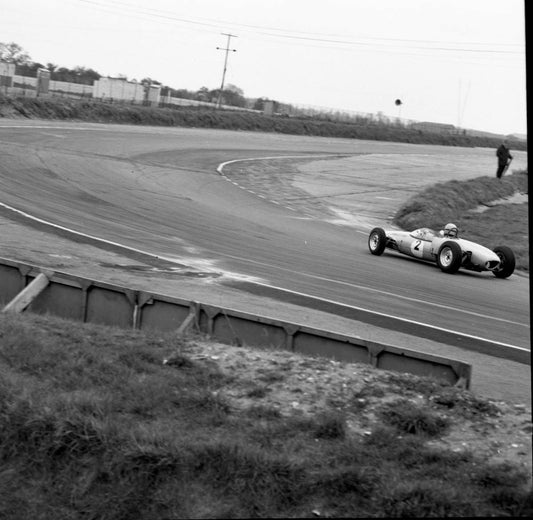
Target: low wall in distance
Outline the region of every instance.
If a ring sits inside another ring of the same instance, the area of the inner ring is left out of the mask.
[[[287,350],[306,355],[327,357],[346,362],[368,363],[377,368],[431,377],[470,389],[472,367],[467,363],[439,356],[432,355],[283,321],[193,301],[123,287],[59,272],[54,272],[28,264],[0,258],[0,305],[5,306],[11,301],[39,275],[44,272],[49,280],[48,285],[30,303],[26,310],[36,313],[47,313],[68,319],[127,328],[182,332],[190,325],[221,343]]]

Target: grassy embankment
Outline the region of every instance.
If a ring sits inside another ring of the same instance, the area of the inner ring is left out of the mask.
[[[528,194],[528,177],[527,170],[504,176],[501,180],[489,177],[481,177],[465,181],[450,181],[433,185],[410,198],[399,210],[395,216],[394,223],[404,229],[409,230],[424,227],[439,229],[447,222],[454,222],[460,228],[460,236],[482,244],[491,249],[499,245],[509,245],[515,254],[517,269],[529,271],[528,203],[491,205],[494,201],[510,197],[517,193]],[[486,211],[481,212],[471,211],[481,206],[486,206]]]
[[[400,125],[373,121],[364,118],[352,123],[345,123],[308,117],[290,117],[268,116],[256,113],[220,110],[202,107],[195,108],[189,107],[156,108],[88,99],[73,99],[56,97],[42,98],[8,97],[0,93],[0,117],[18,117],[44,119],[77,120],[92,122],[176,126],[285,133],[286,134],[365,139],[373,140],[461,146],[497,147],[500,143],[499,139],[457,134],[441,134],[407,128]],[[526,142],[513,139],[510,143],[512,150],[527,150]]]
[[[528,471],[511,463],[494,461],[467,448],[455,450],[437,442],[453,425],[473,421],[480,436],[487,429],[485,418],[499,416],[495,404],[464,391],[422,378],[379,371],[358,388],[348,386],[310,417],[294,412],[284,415],[275,407],[261,404],[273,384],[282,384],[293,370],[291,353],[252,379],[245,370],[239,377],[222,372],[213,359],[195,359],[195,342],[169,335],[117,329],[28,314],[20,315],[0,313],[0,517],[6,520],[45,519],[126,519],[274,517],[320,517],[529,516],[533,511]],[[364,423],[365,432],[355,435],[348,427],[348,415],[363,416],[375,396],[379,404],[372,410],[373,422]],[[230,388],[250,398],[250,406],[234,408],[226,393]],[[317,374],[325,361],[307,359],[305,363]],[[391,398],[382,400],[384,384],[391,385]],[[176,352],[172,365],[161,362],[171,352]]]

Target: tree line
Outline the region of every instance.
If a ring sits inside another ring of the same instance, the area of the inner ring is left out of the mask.
[[[0,42],[0,61],[16,64],[15,74],[22,76],[36,77],[39,69],[44,68],[50,71],[50,80],[90,85],[103,76],[91,68],[77,66],[71,69],[49,62],[44,64],[32,61],[29,54],[19,45],[13,42],[9,43]],[[209,89],[204,86],[195,91],[184,89],[177,89],[167,86],[156,80],[146,77],[137,83],[161,86],[161,94],[163,99],[167,96],[206,102],[215,103],[219,101],[225,105],[262,110],[268,98],[263,97],[253,100],[252,105],[244,96],[244,92],[237,86],[229,84],[223,90],[217,89]],[[119,75],[121,79],[128,80],[127,76]],[[138,81],[134,79],[130,81]]]

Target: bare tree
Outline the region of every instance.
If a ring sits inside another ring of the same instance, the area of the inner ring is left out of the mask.
[[[30,63],[30,57],[28,53],[19,45],[13,42],[7,43],[0,42],[0,60],[5,62],[12,63],[16,65],[24,65]]]

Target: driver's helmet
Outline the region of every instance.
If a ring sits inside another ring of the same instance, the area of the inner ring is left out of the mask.
[[[452,238],[457,238],[458,234],[458,229],[456,225],[452,223],[449,223],[445,225],[444,230],[444,236]]]

